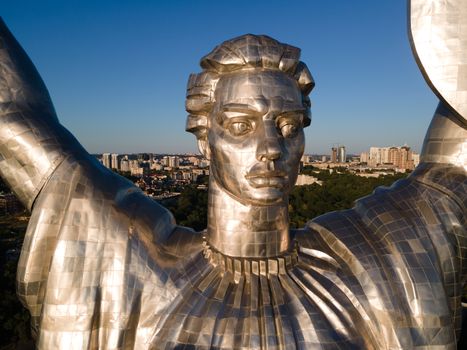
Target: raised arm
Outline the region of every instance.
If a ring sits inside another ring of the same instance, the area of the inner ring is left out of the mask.
[[[463,0],[409,0],[409,36],[414,56],[423,75],[428,84],[440,100],[440,102],[426,136],[421,156],[421,161],[427,163],[434,163],[449,164],[462,167],[467,171],[467,72],[465,61],[467,54],[467,2]]]
[[[443,102],[440,102],[429,127],[425,138],[421,154],[421,163],[429,163],[448,164],[461,167],[467,172],[467,127],[465,122],[460,119],[452,112],[451,108],[446,106]]]
[[[56,168],[69,154],[85,152],[78,142],[59,122],[46,87],[30,59],[10,32],[4,23],[0,18],[0,175],[6,182],[25,206],[30,210],[37,195],[49,177]]]

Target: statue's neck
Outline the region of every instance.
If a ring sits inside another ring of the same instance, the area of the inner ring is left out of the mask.
[[[224,191],[211,176],[209,189],[208,222],[207,236],[210,246],[223,254],[234,257],[255,258],[277,256],[287,251],[290,245],[288,207],[287,200],[283,203],[271,206],[261,206],[245,205],[236,200]]]

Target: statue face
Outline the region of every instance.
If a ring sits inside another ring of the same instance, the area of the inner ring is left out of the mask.
[[[281,72],[264,70],[245,70],[222,76],[217,84],[215,94],[215,102],[211,112],[207,146],[210,154],[212,175],[219,185],[237,200],[245,204],[270,205],[285,201],[297,178],[300,160],[304,150],[303,122],[305,109],[302,103],[302,95],[295,80]]]

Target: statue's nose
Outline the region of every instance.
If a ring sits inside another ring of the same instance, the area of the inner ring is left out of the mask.
[[[267,161],[276,160],[281,157],[282,153],[280,142],[280,136],[277,131],[274,121],[270,120],[266,120],[264,123],[264,129],[262,137],[258,141],[257,152],[256,156],[259,161]]]

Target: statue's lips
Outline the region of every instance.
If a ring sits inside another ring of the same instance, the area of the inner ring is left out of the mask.
[[[282,188],[286,186],[287,182],[287,174],[282,171],[268,171],[266,172],[252,172],[248,173],[245,177],[251,186],[255,188],[270,187],[278,188]]]

